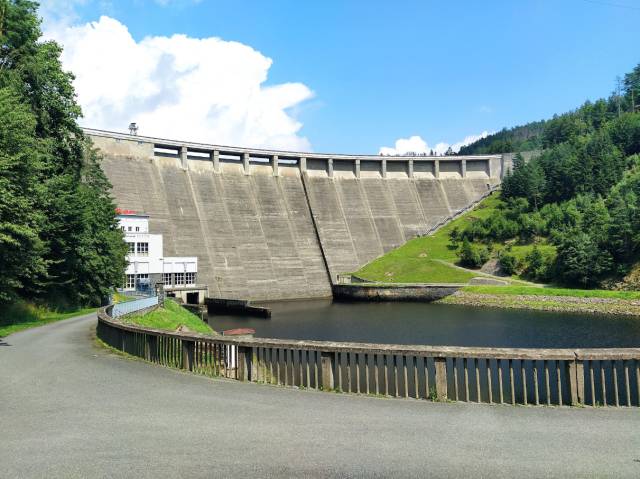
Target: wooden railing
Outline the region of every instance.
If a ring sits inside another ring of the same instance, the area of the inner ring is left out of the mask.
[[[209,376],[232,378],[238,380],[341,392],[421,399],[532,405],[579,405],[640,406],[640,348],[612,349],[526,349],[447,347],[249,338],[244,339],[168,332],[124,324],[111,318],[108,309],[99,312],[98,337],[111,347],[152,362]]]

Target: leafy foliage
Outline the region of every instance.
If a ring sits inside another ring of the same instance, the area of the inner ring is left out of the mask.
[[[465,238],[462,243],[459,253],[459,261],[462,266],[473,268],[480,268],[489,258],[489,254],[488,249],[484,246],[475,245]]]
[[[524,261],[524,275],[535,280],[550,280],[565,284],[592,287],[605,279],[625,274],[640,254],[640,113],[633,111],[640,92],[640,65],[625,76],[624,91],[593,103],[587,102],[575,111],[557,116],[543,123],[539,136],[545,152],[526,163],[519,154],[514,159],[513,170],[506,175],[503,182],[502,195],[505,205],[490,216],[457,232],[457,240],[490,244],[496,241],[529,244],[540,241],[549,242],[556,247],[557,254],[553,260],[546,258],[535,245]],[[504,270],[513,271],[513,265],[507,253],[499,258]],[[469,254],[473,249],[473,243],[465,246]]]
[[[63,71],[60,61],[61,47],[54,42],[40,42],[40,26],[37,14],[37,3],[26,0],[0,0],[0,192],[0,305],[16,301],[19,297],[67,305],[98,304],[106,298],[113,285],[120,284],[125,265],[126,248],[114,216],[114,205],[108,193],[110,186],[99,165],[99,159],[76,122],[82,112],[76,103],[71,73]]]

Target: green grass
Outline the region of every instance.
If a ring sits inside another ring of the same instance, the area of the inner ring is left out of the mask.
[[[193,332],[207,334],[215,333],[209,326],[197,316],[170,299],[166,299],[163,307],[141,315],[137,314],[128,315],[120,318],[121,321],[146,327],[174,331],[182,325]]]
[[[136,299],[136,298],[132,296],[128,296],[119,292],[115,291],[113,294],[112,298],[112,302],[115,303],[120,303],[132,301]]]
[[[24,302],[18,302],[5,307],[0,312],[0,337],[4,337],[19,331],[48,324],[57,321],[95,312],[97,308],[87,308],[68,311],[62,311],[52,310],[42,306],[37,306],[33,304]]]
[[[374,281],[397,282],[434,283],[464,283],[478,274],[453,267],[434,260],[440,260],[452,263],[456,262],[458,258],[455,250],[449,246],[449,232],[456,227],[462,229],[472,221],[489,217],[501,203],[498,196],[494,194],[484,200],[473,210],[462,215],[440,229],[434,235],[412,239],[402,246],[393,250],[365,266],[354,274],[359,277]]]
[[[544,258],[551,260],[555,259],[555,255],[557,254],[557,250],[555,246],[550,244],[542,243],[535,244],[517,245],[511,245],[511,253],[516,257],[519,262],[523,262],[528,254],[533,250],[535,245],[541,253]],[[497,252],[497,249],[504,247],[503,245],[495,245]]]
[[[640,292],[634,291],[587,290],[549,287],[507,286],[465,286],[462,291],[471,293],[501,295],[560,296],[591,298],[605,298],[629,300],[636,300],[640,299]]]
[[[384,261],[374,261],[355,274],[359,277],[373,281],[391,283],[467,283],[469,280],[478,275],[432,260],[424,259],[420,261],[395,260],[387,261],[387,256]]]

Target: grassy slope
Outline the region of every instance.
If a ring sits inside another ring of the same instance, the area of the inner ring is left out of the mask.
[[[152,328],[174,331],[180,326],[184,326],[193,332],[208,334],[213,333],[213,330],[197,316],[170,299],[166,299],[164,307],[139,316],[135,314],[120,318],[121,321]]]
[[[591,290],[546,287],[542,288],[522,286],[466,286],[463,291],[471,293],[481,294],[500,295],[556,296],[578,297],[585,298],[606,298],[628,300],[640,300],[640,292],[632,291]]]
[[[29,303],[19,302],[15,304],[7,307],[0,311],[0,338],[16,332],[34,327],[40,326],[57,321],[94,312],[98,308],[89,308],[63,312],[53,311],[41,306],[36,306]]]
[[[434,235],[412,239],[402,246],[373,261],[354,274],[360,277],[374,281],[410,283],[464,283],[480,274],[474,272],[462,270],[446,263],[453,263],[457,261],[456,251],[449,247],[449,232],[456,226],[461,229],[470,221],[474,219],[483,219],[491,215],[500,202],[495,194],[486,199],[475,209],[462,215],[439,230]]]

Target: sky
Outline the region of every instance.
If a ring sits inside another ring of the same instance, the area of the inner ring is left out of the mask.
[[[616,78],[639,64],[640,0],[561,0],[414,1],[162,0],[41,0],[44,37],[60,42],[64,46],[63,65],[76,74],[75,87],[84,115],[81,125],[124,132],[133,120],[139,124],[139,134],[219,144],[336,153],[394,153],[454,150],[489,133],[573,109],[585,101],[610,95]]]

